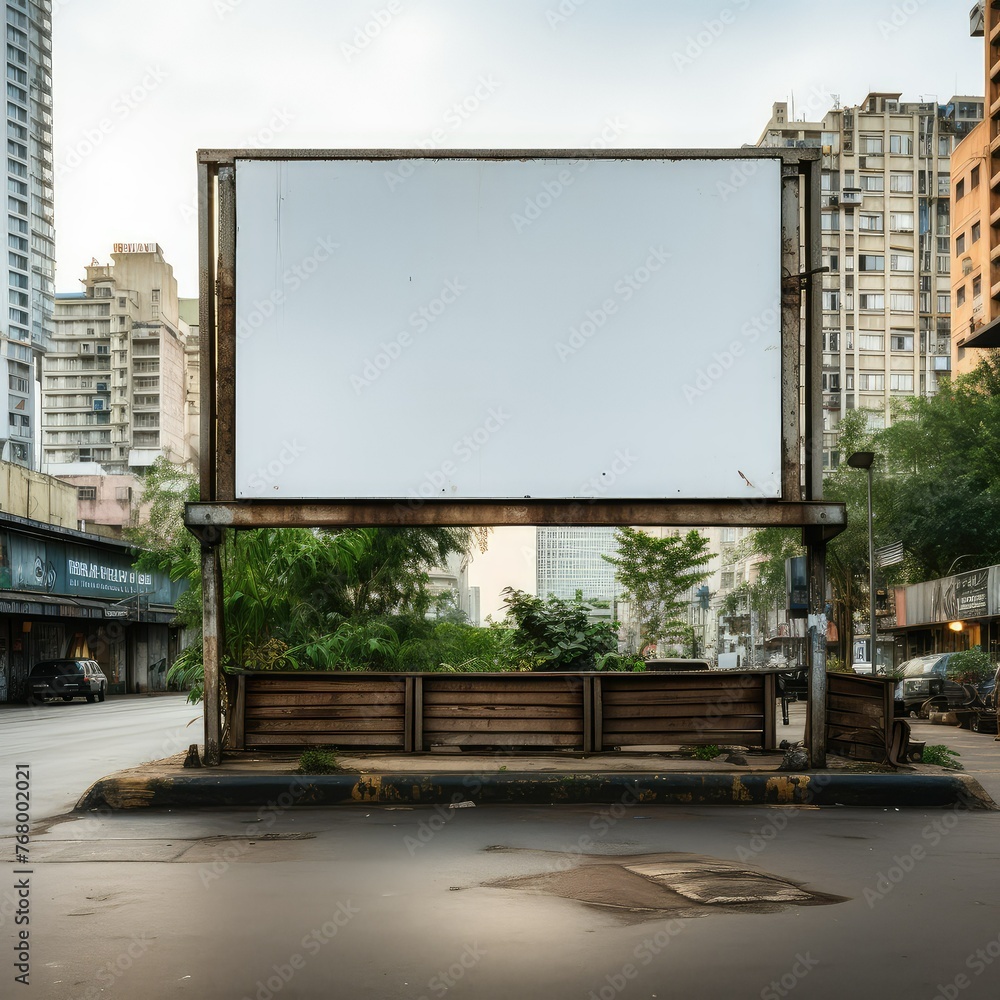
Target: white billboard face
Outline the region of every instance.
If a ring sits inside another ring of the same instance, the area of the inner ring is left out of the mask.
[[[389,160],[236,160],[236,499],[698,499],[730,500],[781,497],[780,159],[531,159],[417,158]]]

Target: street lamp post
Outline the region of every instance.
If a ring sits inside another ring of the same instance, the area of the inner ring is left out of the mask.
[[[867,500],[869,575],[869,625],[871,672],[874,677],[876,670],[876,628],[874,575],[875,571],[872,502],[872,485],[874,453],[869,451],[854,452],[846,461],[851,468],[867,469]]]

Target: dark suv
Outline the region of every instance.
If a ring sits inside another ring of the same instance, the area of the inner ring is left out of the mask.
[[[903,663],[899,668],[902,678],[897,684],[895,692],[896,714],[921,714],[924,704],[929,709],[940,711],[962,707],[969,701],[969,692],[949,676],[948,665],[952,653],[939,653],[917,657]],[[990,681],[979,687],[980,694],[988,693]]]
[[[70,701],[75,697],[85,697],[88,702],[105,701],[108,683],[106,676],[95,661],[88,659],[58,659],[38,662],[32,669],[28,679],[28,692],[29,702],[38,704],[50,697]]]

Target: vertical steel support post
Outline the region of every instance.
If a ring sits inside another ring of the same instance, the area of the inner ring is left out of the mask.
[[[205,729],[204,762],[206,766],[218,766],[221,762],[222,736],[221,700],[221,659],[224,636],[223,606],[222,602],[223,586],[219,547],[221,533],[212,533],[206,528],[201,535],[201,559],[203,602],[204,725]]]
[[[215,446],[215,478],[217,497],[224,501],[235,501],[235,472],[236,310],[235,295],[236,273],[236,173],[234,165],[225,165],[218,168],[218,198],[219,236],[217,270],[217,318],[216,397],[217,415]]]
[[[827,689],[826,660],[827,637],[826,596],[826,540],[821,529],[813,529],[805,531],[809,585],[808,611],[809,661],[809,737],[808,748],[810,768],[825,768],[827,744],[826,715]]]

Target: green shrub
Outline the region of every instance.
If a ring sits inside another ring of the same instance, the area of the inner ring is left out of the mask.
[[[720,755],[720,747],[714,744],[695,747],[691,755],[697,759],[708,761],[713,760]]]
[[[298,773],[307,774],[329,774],[338,771],[339,765],[334,749],[329,747],[320,747],[305,750],[300,757]]]
[[[960,756],[958,752],[944,745],[929,745],[924,747],[921,758],[922,763],[937,765],[952,769],[963,770],[963,766],[956,758]]]
[[[948,659],[947,670],[949,678],[959,683],[978,684],[992,677],[996,668],[985,651],[979,645],[970,649],[952,654]]]

